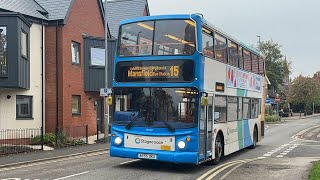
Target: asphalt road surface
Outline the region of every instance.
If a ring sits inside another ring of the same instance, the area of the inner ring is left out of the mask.
[[[0,169],[0,179],[9,179],[13,180],[28,179],[54,179],[58,180],[65,179],[120,179],[129,180],[142,179],[164,179],[168,180],[175,179],[236,179],[237,168],[245,167],[245,163],[249,162],[258,161],[264,158],[269,158],[276,162],[285,161],[290,164],[290,158],[295,159],[298,157],[320,157],[320,143],[316,141],[298,139],[303,136],[297,136],[297,133],[309,128],[320,124],[320,117],[288,121],[282,124],[270,124],[266,126],[265,137],[259,145],[254,149],[245,149],[224,158],[222,162],[217,166],[201,165],[197,166],[180,164],[173,164],[160,162],[115,158],[111,158],[107,152],[94,153],[75,157],[49,161],[4,169]],[[267,164],[260,163],[260,170],[267,168]],[[252,179],[259,178],[264,176],[255,173]],[[226,176],[230,170],[235,171],[228,178]],[[299,161],[293,161],[296,163],[304,163]],[[251,179],[249,176],[247,179]]]

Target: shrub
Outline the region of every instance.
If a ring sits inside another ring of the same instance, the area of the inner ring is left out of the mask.
[[[68,146],[72,146],[85,144],[85,142],[81,140],[69,139],[63,132],[59,132],[57,135],[57,146],[59,147]],[[44,134],[43,139],[44,146],[45,145],[53,147],[55,146],[55,134],[51,133],[46,133],[48,134]],[[37,135],[39,136],[32,137],[31,142],[34,145],[40,145],[41,143],[41,135]]]
[[[280,117],[276,115],[266,115],[265,120],[267,122],[276,122],[280,121]]]

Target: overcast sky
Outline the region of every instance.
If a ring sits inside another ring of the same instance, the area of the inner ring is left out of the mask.
[[[250,45],[256,45],[258,40],[257,35],[261,36],[261,41],[272,40],[280,44],[283,52],[292,63],[292,72],[291,77],[295,77],[300,74],[312,76],[316,71],[320,71],[320,0],[148,0],[151,15],[168,14],[195,13],[195,12],[202,13],[207,20],[213,24],[241,41]]]

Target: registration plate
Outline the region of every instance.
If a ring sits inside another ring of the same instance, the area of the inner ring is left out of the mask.
[[[138,156],[138,158],[147,159],[157,159],[157,155],[155,154],[147,154],[139,153]]]

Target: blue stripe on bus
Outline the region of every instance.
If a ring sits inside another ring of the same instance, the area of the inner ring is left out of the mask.
[[[252,145],[252,140],[251,138],[249,124],[247,119],[245,120],[243,120],[243,124],[244,136],[244,147],[247,147]]]

